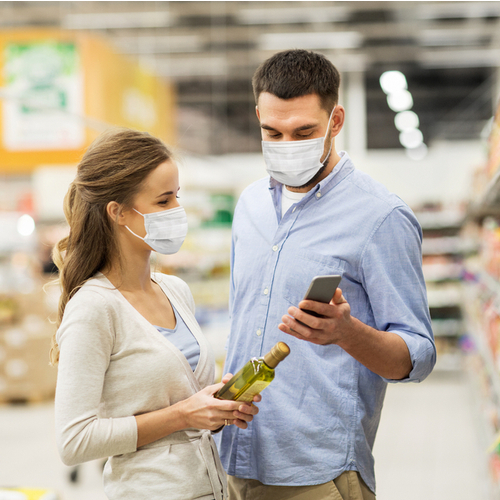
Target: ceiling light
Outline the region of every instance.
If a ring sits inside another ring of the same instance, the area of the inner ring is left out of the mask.
[[[423,142],[423,136],[422,132],[418,129],[414,129],[410,130],[406,130],[400,133],[399,138],[401,144],[406,148],[412,149],[420,146]]]
[[[385,71],[380,77],[379,82],[382,89],[386,94],[392,93],[407,89],[407,83],[405,75],[399,71]]]
[[[201,51],[203,47],[203,41],[201,37],[197,35],[188,35],[184,36],[130,36],[114,38],[114,42],[121,51],[131,54],[155,54],[168,53],[191,52]]]
[[[419,127],[419,120],[418,116],[415,112],[411,111],[403,111],[396,114],[394,120],[396,128],[401,132],[406,130],[415,129]]]
[[[62,27],[66,29],[103,29],[126,28],[146,28],[165,27],[171,25],[172,21],[169,12],[163,11],[148,11],[144,12],[129,12],[97,13],[69,14],[64,17],[61,23]]]
[[[260,50],[285,50],[291,47],[302,49],[342,49],[357,48],[361,46],[363,39],[361,33],[350,31],[352,32],[329,32],[313,33],[309,32],[305,33],[266,33],[261,35],[258,41]]]
[[[284,24],[328,22],[338,22],[347,21],[350,15],[349,9],[344,7],[334,6],[327,7],[323,6],[319,9],[307,7],[295,7],[287,5],[287,8],[264,8],[260,7],[256,9],[242,9],[238,11],[237,16],[238,21],[242,24]]]
[[[18,219],[17,226],[17,230],[20,235],[25,236],[30,236],[34,232],[35,228],[35,223],[32,217],[28,214],[24,214]]]
[[[413,100],[412,96],[410,92],[406,90],[401,90],[394,93],[390,93],[387,97],[387,101],[389,106],[392,111],[398,112],[405,111],[411,109],[413,105]]]
[[[406,149],[406,153],[409,158],[413,160],[421,160],[426,157],[427,153],[428,153],[428,149],[424,142],[420,144],[420,145],[415,148],[408,148]]]

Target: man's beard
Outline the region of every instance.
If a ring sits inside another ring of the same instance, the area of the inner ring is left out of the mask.
[[[308,187],[317,183],[319,179],[326,169],[329,163],[331,156],[330,154],[327,159],[325,161],[322,166],[318,171],[309,181],[302,185],[297,187],[297,186],[292,187],[292,189],[299,189]],[[285,187],[289,188],[289,185]]]

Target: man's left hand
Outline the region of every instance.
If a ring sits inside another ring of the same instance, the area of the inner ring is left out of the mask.
[[[278,326],[280,330],[299,339],[308,341],[312,343],[320,345],[337,344],[349,331],[352,326],[349,304],[343,296],[340,288],[338,288],[329,304],[308,300],[304,300],[299,303],[299,308],[295,307],[290,307],[287,313],[291,316],[286,315],[282,317],[282,323]],[[307,313],[304,310],[314,311],[322,317],[317,317]]]

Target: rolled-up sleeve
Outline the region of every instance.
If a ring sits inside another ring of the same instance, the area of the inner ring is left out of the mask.
[[[392,332],[400,336],[405,342],[411,358],[412,370],[407,378],[399,380],[386,379],[387,382],[420,382],[430,374],[436,362],[436,351],[430,317],[425,284],[422,269],[422,255],[421,251],[422,235],[421,229],[414,215],[407,206],[399,206],[382,218],[374,229],[363,253],[361,272],[364,287],[367,293],[375,322],[375,327],[379,330]]]

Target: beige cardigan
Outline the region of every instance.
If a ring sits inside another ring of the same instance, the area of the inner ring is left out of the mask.
[[[184,355],[146,320],[102,274],[98,273],[80,289],[67,304],[61,325],[57,333],[60,355],[55,403],[56,437],[61,458],[65,464],[72,465],[99,458],[110,457],[104,469],[104,490],[110,500],[157,500],[226,499],[225,475],[209,430],[189,429],[177,432],[137,450],[137,428],[135,415],[167,407],[187,398],[214,382],[214,356],[194,316],[194,302],[187,284],[173,276],[154,274],[153,278],[160,286],[198,341],[200,348],[200,358],[194,374]]]

